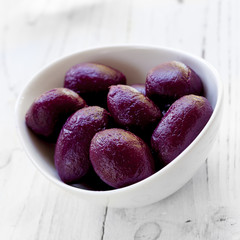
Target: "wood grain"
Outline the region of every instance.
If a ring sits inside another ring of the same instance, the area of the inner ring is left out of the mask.
[[[84,0],[80,1],[46,0],[31,1],[1,0],[0,43],[0,65],[1,93],[0,109],[1,113],[0,140],[0,214],[0,239],[8,240],[23,239],[49,239],[95,239],[104,240],[117,239],[151,240],[164,239],[168,240],[179,239],[240,240],[240,162],[240,126],[239,94],[240,84],[240,32],[239,0],[160,0],[127,0]],[[90,204],[63,191],[50,183],[36,170],[23,151],[15,130],[14,109],[16,99],[23,87],[34,73],[58,57],[91,47],[113,44],[126,44],[149,44],[179,48],[202,57],[214,65],[219,72],[224,85],[224,111],[222,125],[216,142],[205,163],[191,180],[184,187],[168,198],[146,207],[135,209],[114,209]]]

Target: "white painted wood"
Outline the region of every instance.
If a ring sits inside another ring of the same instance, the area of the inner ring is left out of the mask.
[[[148,0],[82,0],[78,1],[48,0],[31,1],[27,0],[0,0],[0,76],[1,86],[0,109],[1,113],[0,140],[0,239],[8,240],[23,239],[74,239],[126,239],[144,240],[157,239],[187,239],[192,240],[199,239],[220,240],[231,239],[236,240],[240,239],[240,124],[239,94],[240,84],[240,18],[239,14],[240,6],[239,0]],[[183,49],[206,59],[217,68],[223,80],[225,93],[223,122],[218,138],[206,162],[190,182],[177,192],[163,201],[139,209],[113,209],[91,205],[64,192],[50,183],[34,168],[24,152],[16,134],[14,118],[14,108],[16,99],[23,86],[35,72],[58,57],[90,47],[123,43],[163,45]]]

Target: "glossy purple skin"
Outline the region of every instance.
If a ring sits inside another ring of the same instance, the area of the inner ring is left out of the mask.
[[[145,84],[134,84],[130,86],[134,88],[141,93],[146,96]]]
[[[70,117],[64,125],[59,135],[56,145],[54,157],[55,165],[59,175],[62,181],[66,183],[72,183],[76,182],[86,175],[89,170],[91,165],[89,158],[89,149],[91,140],[97,132],[107,128],[109,122],[110,114],[104,109],[97,106],[93,106],[91,107],[87,107],[79,110]]]
[[[111,86],[108,95],[107,99],[107,103],[109,111],[114,119],[116,123],[122,126],[128,130],[138,131],[143,131],[151,126],[153,126],[158,123],[162,115],[160,109],[147,97],[142,94],[132,87],[125,85],[114,85],[116,86]]]
[[[185,149],[189,146],[191,142],[195,139],[202,130],[208,121],[212,114],[213,110],[209,102],[205,97],[193,95],[192,94],[184,96],[177,100],[173,103],[156,128],[153,133],[151,140],[151,144],[152,148],[157,154],[159,159],[166,164],[170,163],[173,160]]]
[[[143,140],[132,133],[128,131],[121,129],[113,128],[98,132],[94,137],[91,142],[90,149],[90,159],[92,164],[95,171],[102,180],[109,185],[115,188],[119,188],[127,186],[133,184],[142,180],[150,176],[155,172],[154,161],[149,148]]]
[[[198,75],[189,67],[183,63],[176,61],[171,62],[164,63],[155,67],[148,72],[146,79],[146,95],[155,102],[159,106],[173,103],[176,100],[185,95],[193,94],[198,95],[203,95],[203,87],[202,82]]]
[[[44,93],[35,100],[27,112],[25,118],[27,126],[36,134],[41,136],[46,139],[53,141],[56,140],[59,133],[63,125],[69,116],[76,111],[81,108],[85,107],[86,103],[78,94],[71,90],[66,88],[55,88],[51,90]]]
[[[107,91],[111,85],[120,84],[126,84],[126,78],[123,73],[111,67],[102,64],[92,63],[81,63],[74,66],[68,70],[65,76],[64,87],[71,89],[81,95],[82,94],[96,92]]]

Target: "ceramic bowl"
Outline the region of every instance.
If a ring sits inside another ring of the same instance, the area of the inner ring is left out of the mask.
[[[162,47],[146,46],[131,46],[112,46],[85,50],[62,58],[45,67],[30,80],[20,95],[16,105],[16,110],[17,128],[25,150],[37,169],[51,181],[64,190],[76,195],[80,198],[98,204],[105,205],[111,207],[124,207],[124,208],[144,206],[158,201],[167,197],[179,189],[191,179],[199,167],[203,164],[216,137],[220,125],[222,108],[222,85],[217,72],[211,65],[204,60],[200,58],[179,50]],[[191,145],[169,164],[155,174],[144,180],[130,186],[118,189],[103,191],[92,190],[85,185],[71,186],[64,183],[60,180],[55,168],[53,159],[54,147],[47,143],[39,139],[26,127],[25,120],[25,114],[35,98],[44,92],[53,88],[63,86],[64,76],[67,70],[72,66],[78,63],[85,62],[96,62],[108,65],[117,69],[124,73],[127,78],[127,84],[144,83],[148,71],[153,67],[161,63],[174,60],[180,61],[191,67],[202,79],[205,91],[205,95],[210,102],[214,110],[210,119],[204,128]]]

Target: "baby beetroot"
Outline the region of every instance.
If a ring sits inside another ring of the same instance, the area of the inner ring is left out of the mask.
[[[211,116],[213,110],[207,99],[202,96],[204,91],[201,79],[192,69],[183,63],[176,61],[161,64],[151,69],[147,74],[145,84],[134,84],[130,86],[126,86],[126,78],[123,73],[111,67],[102,64],[87,62],[78,64],[70,68],[65,75],[64,88],[56,88],[46,92],[33,102],[25,117],[27,126],[36,134],[47,140],[56,141],[54,156],[54,162],[58,175],[62,181],[73,186],[95,190],[108,190],[114,188],[121,188],[138,182],[150,176],[173,160],[186,149],[202,130]]]
[[[90,169],[89,150],[91,140],[95,134],[97,132],[104,129],[108,126],[110,117],[109,113],[104,109],[96,106],[92,106],[81,109],[74,113],[67,121],[64,125],[59,135],[56,145],[54,158],[55,162],[55,165],[59,175],[63,182],[68,183],[76,182],[84,176],[88,171]]]
[[[153,149],[157,154],[160,160],[167,164],[171,162],[175,158],[185,149],[189,146],[192,141],[194,140],[204,127],[208,121],[211,115],[213,110],[210,104],[206,98],[201,96],[191,95],[186,95],[177,100],[173,103],[160,122],[154,131],[152,137],[151,141],[151,145]]]
[[[84,100],[80,97],[73,91],[69,89],[63,88],[56,88],[51,90],[44,93],[35,100],[27,112],[25,118],[27,126],[35,133],[49,140],[56,140],[61,128],[69,116],[73,113],[79,109],[83,108],[86,104]]]
[[[154,165],[154,161],[152,156],[150,150],[143,140],[132,133],[128,131],[121,129],[114,128],[98,132],[94,137],[91,142],[90,149],[90,159],[92,164],[95,171],[102,180],[109,185],[116,188],[124,187],[140,181],[152,175],[155,171]]]
[[[164,63],[155,67],[148,72],[146,79],[146,95],[150,98],[157,104],[160,106],[170,104],[182,96],[191,94],[200,95],[203,93],[203,86],[200,78],[191,68],[187,66],[183,63],[176,61]]]
[[[132,87],[125,85],[114,85],[116,86],[111,86],[108,95],[107,99],[107,103],[109,111],[116,122],[121,126],[128,130],[133,131],[137,133],[147,131],[158,123],[161,117],[161,112],[157,106],[147,97],[142,94]]]
[[[92,63],[80,63],[70,68],[67,72],[65,76],[64,87],[68,88],[76,92],[86,100],[88,105],[95,105],[93,104],[100,105],[98,104],[104,105],[104,101],[106,101],[106,97],[107,95],[108,89],[111,85],[122,84],[126,84],[126,78],[123,73],[111,67],[102,64]]]

